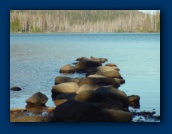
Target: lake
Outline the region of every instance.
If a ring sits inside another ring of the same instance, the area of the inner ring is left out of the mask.
[[[82,56],[87,57],[93,56],[99,58],[99,57],[108,58],[108,63],[115,63],[120,69],[120,73],[127,82],[118,88],[123,91],[128,95],[139,95],[141,99],[140,100],[140,111],[155,111],[157,115],[160,115],[160,34],[156,33],[61,33],[57,34],[10,34],[10,88],[14,86],[18,86],[22,88],[20,92],[10,91],[10,108],[24,108],[26,105],[25,100],[35,93],[39,91],[47,95],[49,99],[46,105],[49,106],[54,106],[51,97],[51,90],[54,83],[55,77],[60,75],[59,70],[62,66],[66,64],[75,62],[75,59]],[[82,74],[74,74],[68,76],[75,77],[83,77]]]

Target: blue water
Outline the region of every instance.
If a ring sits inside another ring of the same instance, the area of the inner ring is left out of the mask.
[[[54,106],[54,105],[51,99],[51,89],[54,84],[54,80],[56,76],[60,75],[59,70],[63,65],[74,62],[76,58],[84,56],[87,57],[91,57],[89,56],[108,58],[108,62],[115,63],[120,68],[120,72],[123,77],[127,82],[119,88],[124,91],[128,96],[133,94],[141,96],[140,105],[141,103],[140,111],[150,111],[155,110],[158,115],[160,114],[160,34],[135,33],[89,33],[83,34],[85,33],[72,33],[68,34],[64,34],[10,34],[10,87],[17,86],[21,87],[23,90],[19,92],[10,91],[10,108],[22,108],[26,106],[25,100],[36,92],[40,91],[48,96],[50,98],[46,104],[48,106]],[[75,74],[69,76],[73,77],[84,77],[81,75]]]

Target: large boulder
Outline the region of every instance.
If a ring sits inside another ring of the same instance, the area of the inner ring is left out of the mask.
[[[108,109],[112,109],[121,110],[125,110],[124,107],[123,103],[120,101],[116,99],[108,98],[106,98],[102,100],[101,103],[108,104],[109,107],[105,108]]]
[[[57,76],[55,79],[55,85],[68,82],[73,82],[77,83],[79,80],[79,78],[73,78],[61,76]]]
[[[57,107],[55,109],[53,117],[53,120],[57,122],[101,122],[106,121],[105,116],[101,110],[97,107],[89,103],[76,101],[72,100],[70,100],[68,101],[63,103]]]
[[[84,91],[91,91],[89,90],[93,91],[99,87],[100,87],[100,85],[92,84],[84,84],[80,86],[76,93],[78,94]]]
[[[13,87],[11,88],[10,89],[10,90],[15,91],[20,91],[22,89],[19,87]]]
[[[117,87],[121,86],[114,80],[116,79],[110,78],[98,78],[90,77],[87,77],[80,79],[78,83],[79,87],[80,86],[84,84],[97,84],[101,86],[102,85],[112,85],[116,87]]]
[[[87,69],[95,67],[101,66],[101,63],[95,62],[96,61],[86,60],[82,60],[75,65],[76,72],[83,72],[87,71]]]
[[[128,106],[129,104],[127,95],[122,91],[120,91],[120,90],[115,88],[111,86],[102,86],[104,87],[97,88],[95,91],[96,94],[100,95],[105,98],[110,98],[118,100],[122,102],[124,106],[124,107],[128,108]]]
[[[103,111],[103,112],[106,116],[108,121],[117,122],[131,122],[133,117],[133,115],[129,112],[124,111],[120,110],[106,109],[101,110]]]
[[[96,94],[94,93],[96,92],[89,90],[91,91],[86,91],[80,92],[80,93],[76,95],[75,100],[85,102],[99,102],[103,99],[102,98],[100,95]]]
[[[128,96],[129,103],[129,107],[130,106],[134,108],[140,108],[140,104],[139,100],[140,102],[140,97],[137,95],[130,95],[132,96]]]
[[[60,71],[58,72],[63,73],[75,73],[75,69],[74,66],[72,66],[68,64],[64,66],[60,69]]]
[[[40,92],[38,92],[34,94],[25,101],[28,105],[29,104],[36,106],[45,106],[45,104],[48,100],[48,97],[42,93]]]
[[[53,92],[62,93],[75,93],[79,88],[77,83],[73,82],[66,82],[68,83],[63,83],[53,86],[52,89]]]

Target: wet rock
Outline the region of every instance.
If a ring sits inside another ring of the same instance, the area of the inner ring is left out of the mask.
[[[82,58],[77,58],[76,61],[89,60],[91,60],[89,58],[85,57],[80,57]]]
[[[101,66],[101,63],[95,62],[96,61],[86,60],[82,60],[75,65],[76,72],[85,72],[87,69],[95,67]]]
[[[140,104],[139,100],[140,102],[140,97],[137,95],[130,95],[132,96],[128,96],[129,103],[129,107],[130,106],[134,108],[140,108]]]
[[[63,73],[75,73],[75,69],[74,66],[72,66],[68,64],[64,66],[60,69],[60,71],[58,72]]]
[[[21,91],[21,88],[19,87],[13,87],[11,88],[10,89],[10,90],[15,91]]]
[[[105,58],[96,58],[92,56],[91,55],[90,60],[100,63],[103,63],[109,60]]]
[[[114,78],[117,83],[120,84],[124,84],[125,82],[125,80],[121,78]]]
[[[89,75],[86,77],[90,77],[99,78],[107,78],[105,76],[97,74],[91,74],[93,75]]]
[[[99,122],[106,121],[105,117],[101,110],[97,107],[91,104],[85,102],[81,102],[72,100],[68,100],[70,101],[65,102],[57,107],[56,106],[55,111],[53,116],[53,120],[57,122]]]
[[[63,83],[53,86],[52,89],[53,92],[62,93],[75,93],[79,88],[77,83],[73,82],[66,82],[68,83]]]
[[[101,86],[102,85],[113,85],[115,87],[119,87],[120,85],[112,78],[99,78],[89,77],[85,77],[87,78],[83,78],[79,80],[78,85],[81,86],[84,84],[97,84]]]
[[[40,92],[38,92],[34,94],[29,98],[25,101],[27,103],[26,108],[26,110],[35,114],[36,112],[36,114],[39,113],[43,112],[46,108],[45,102],[46,103],[48,101],[48,97]]]
[[[133,117],[131,113],[129,112],[127,112],[119,110],[108,109],[104,109],[102,110],[103,112],[106,116],[108,121],[117,122],[131,122],[132,121],[132,117]]]
[[[68,82],[73,82],[77,83],[79,80],[79,78],[73,78],[61,76],[57,76],[55,79],[55,85]]]
[[[72,100],[70,99],[75,99],[76,93],[59,93],[58,95],[53,98],[53,100],[65,99]]]
[[[114,71],[100,72],[101,71],[96,72],[96,74],[106,76],[104,77],[111,78],[122,78],[119,72],[115,70]]]
[[[54,100],[54,104],[57,106],[61,105],[62,104],[67,101],[69,100],[67,99],[60,99],[58,100]]]
[[[99,102],[103,99],[102,98],[100,95],[94,93],[94,91],[82,91],[84,92],[80,92],[80,93],[76,95],[75,100],[85,102]]]
[[[78,89],[76,93],[78,94],[84,91],[93,91],[99,87],[100,87],[100,85],[92,84],[84,84],[80,86],[79,89],[79,91]]]
[[[45,104],[48,100],[48,97],[42,93],[40,92],[38,92],[34,94],[25,101],[27,104],[35,106],[45,106]]]
[[[117,67],[117,65],[112,63],[108,63],[106,64],[105,65],[105,66],[116,67]]]
[[[119,90],[111,86],[106,86],[98,88],[95,90],[95,93],[100,95],[105,98],[109,98],[118,100],[122,102],[124,106],[124,107],[128,108],[128,106],[129,104],[127,95],[122,91]]]
[[[122,102],[116,99],[108,98],[106,98],[102,100],[101,103],[104,103],[109,105],[111,107],[107,108],[105,109],[113,109],[120,110],[124,110],[124,106]]]

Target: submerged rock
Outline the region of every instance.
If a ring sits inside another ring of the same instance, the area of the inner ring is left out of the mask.
[[[19,87],[13,87],[11,88],[10,89],[10,90],[15,91],[21,91],[21,88]]]

